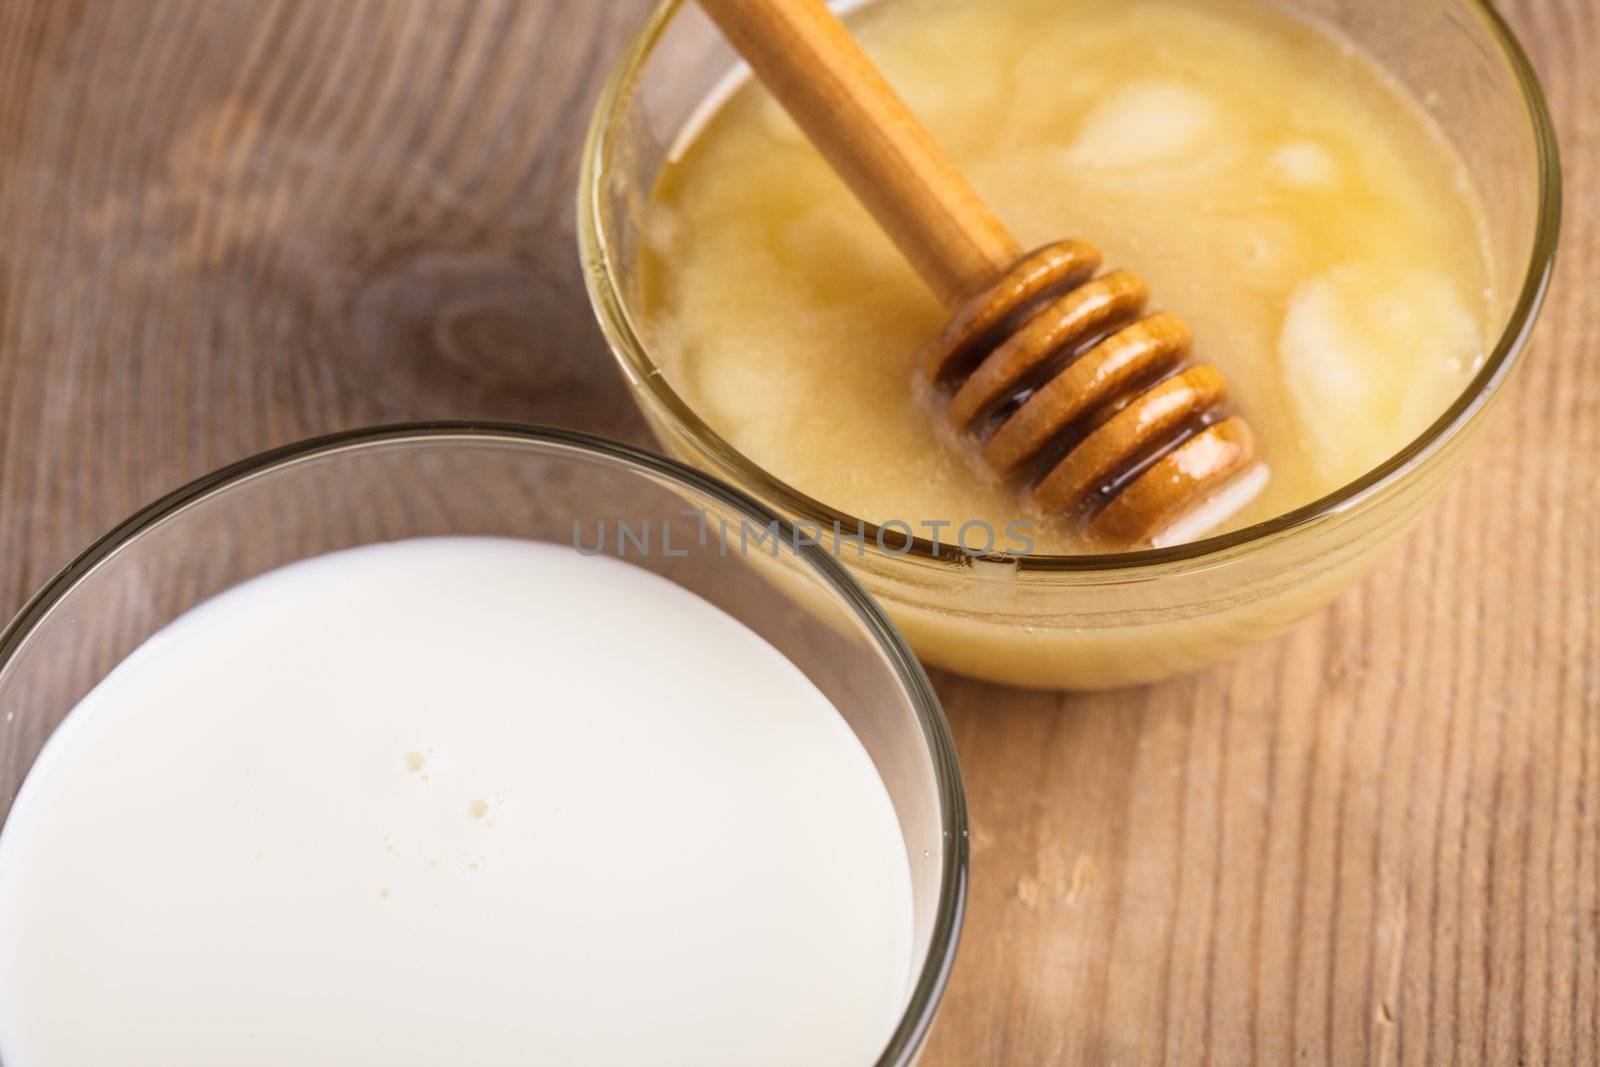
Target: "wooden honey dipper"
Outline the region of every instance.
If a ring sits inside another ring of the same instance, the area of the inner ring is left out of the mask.
[[[700,0],[700,5],[876,219],[930,288],[954,313],[949,325],[919,359],[915,388],[950,432],[999,477],[1024,487],[1029,504],[1044,513],[1076,515],[1093,538],[1120,546],[1152,541],[1257,465],[1255,437],[1242,419],[1222,411],[1227,389],[1219,371],[1207,365],[1183,366],[1192,344],[1189,329],[1172,313],[1143,314],[1149,291],[1139,279],[1120,269],[1096,277],[1102,257],[1090,243],[1066,239],[1026,254],[948,160],[823,0]]]

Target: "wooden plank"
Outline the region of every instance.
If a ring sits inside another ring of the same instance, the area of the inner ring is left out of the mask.
[[[940,677],[968,777],[974,817],[974,893],[961,958],[926,1064],[1600,1063],[1600,410],[1599,297],[1586,282],[1600,273],[1600,225],[1590,191],[1600,186],[1600,8],[1588,0],[1517,0],[1507,12],[1536,58],[1561,126],[1569,193],[1562,270],[1530,360],[1465,474],[1393,561],[1311,623],[1223,668],[1156,688],[1094,697],[1018,694]],[[590,318],[570,230],[578,141],[604,70],[645,7],[643,0],[261,0],[5,0],[0,5],[0,611],[8,612],[96,534],[143,502],[226,461],[307,435],[384,420],[468,416],[556,422],[641,441],[645,435]]]

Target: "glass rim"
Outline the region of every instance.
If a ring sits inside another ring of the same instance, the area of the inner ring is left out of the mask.
[[[1378,466],[1316,500],[1243,528],[1172,546],[1095,554],[1043,554],[1000,557],[1024,574],[1123,572],[1187,563],[1211,563],[1359,508],[1405,480],[1470,424],[1502,387],[1525,349],[1553,276],[1562,208],[1562,183],[1558,139],[1541,83],[1523,47],[1490,0],[1458,0],[1482,21],[1516,79],[1536,152],[1537,203],[1532,245],[1515,303],[1490,353],[1453,403],[1414,439]],[[819,501],[762,468],[703,421],[667,381],[636,330],[622,298],[603,222],[604,182],[610,166],[623,104],[671,20],[687,0],[658,0],[608,76],[592,117],[581,159],[577,211],[578,243],[591,304],[615,359],[633,388],[646,392],[677,427],[756,492],[799,521],[862,532],[869,541],[883,535],[882,527]],[[961,555],[954,548],[914,536],[894,561],[951,562]],[[898,531],[888,539],[896,545],[907,542]]]
[[[100,536],[34,594],[0,632],[0,674],[8,668],[37,627],[78,583],[127,545],[181,511],[253,481],[327,456],[401,444],[500,444],[529,447],[551,454],[602,461],[649,480],[664,480],[703,495],[762,526],[777,524],[780,543],[800,557],[855,614],[889,663],[918,720],[934,774],[943,844],[939,891],[927,953],[876,1067],[907,1067],[929,1031],[953,966],[961,931],[968,888],[969,836],[964,786],[949,724],[926,672],[884,610],[836,558],[797,533],[792,523],[755,498],[715,477],[648,450],[577,431],[539,425],[484,421],[430,421],[381,425],[323,435],[258,453],[202,476],[144,506]]]

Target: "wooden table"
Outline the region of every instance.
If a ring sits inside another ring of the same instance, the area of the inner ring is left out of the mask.
[[[1591,285],[1600,268],[1600,5],[1593,0],[1518,0],[1508,12],[1541,68],[1563,135],[1569,193],[1562,271],[1529,362],[1468,470],[1394,560],[1316,619],[1224,668],[1155,688],[1094,697],[1027,694],[939,678],[965,766],[974,821],[973,893],[961,958],[926,1060],[928,1066],[1068,1063],[1600,1063],[1600,302]],[[9,612],[96,534],[143,502],[226,461],[307,435],[379,421],[458,416],[550,421],[642,441],[646,436],[590,318],[571,236],[577,145],[604,70],[644,8],[643,0],[5,0],[0,9],[0,611]]]

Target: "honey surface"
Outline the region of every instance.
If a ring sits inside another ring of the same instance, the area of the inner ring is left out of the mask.
[[[1319,498],[1384,461],[1445,412],[1482,360],[1494,301],[1476,196],[1450,147],[1384,73],[1338,40],[1264,5],[1223,0],[1144,0],[1114,4],[1069,0],[883,0],[859,13],[853,25],[870,52],[972,184],[1026,248],[1069,235],[1098,244],[1108,267],[1127,267],[1149,283],[1152,309],[1176,311],[1195,332],[1195,357],[1225,373],[1234,406],[1255,429],[1272,476],[1265,489],[1226,525],[1247,525]],[[989,482],[939,438],[909,389],[913,360],[948,316],[764,89],[747,82],[733,91],[663,170],[651,209],[642,261],[646,336],[672,385],[713,429],[766,470],[825,504],[870,521],[1007,523],[1022,512],[1016,491]],[[1035,551],[1081,551],[1089,548],[1067,524],[1035,524]]]

